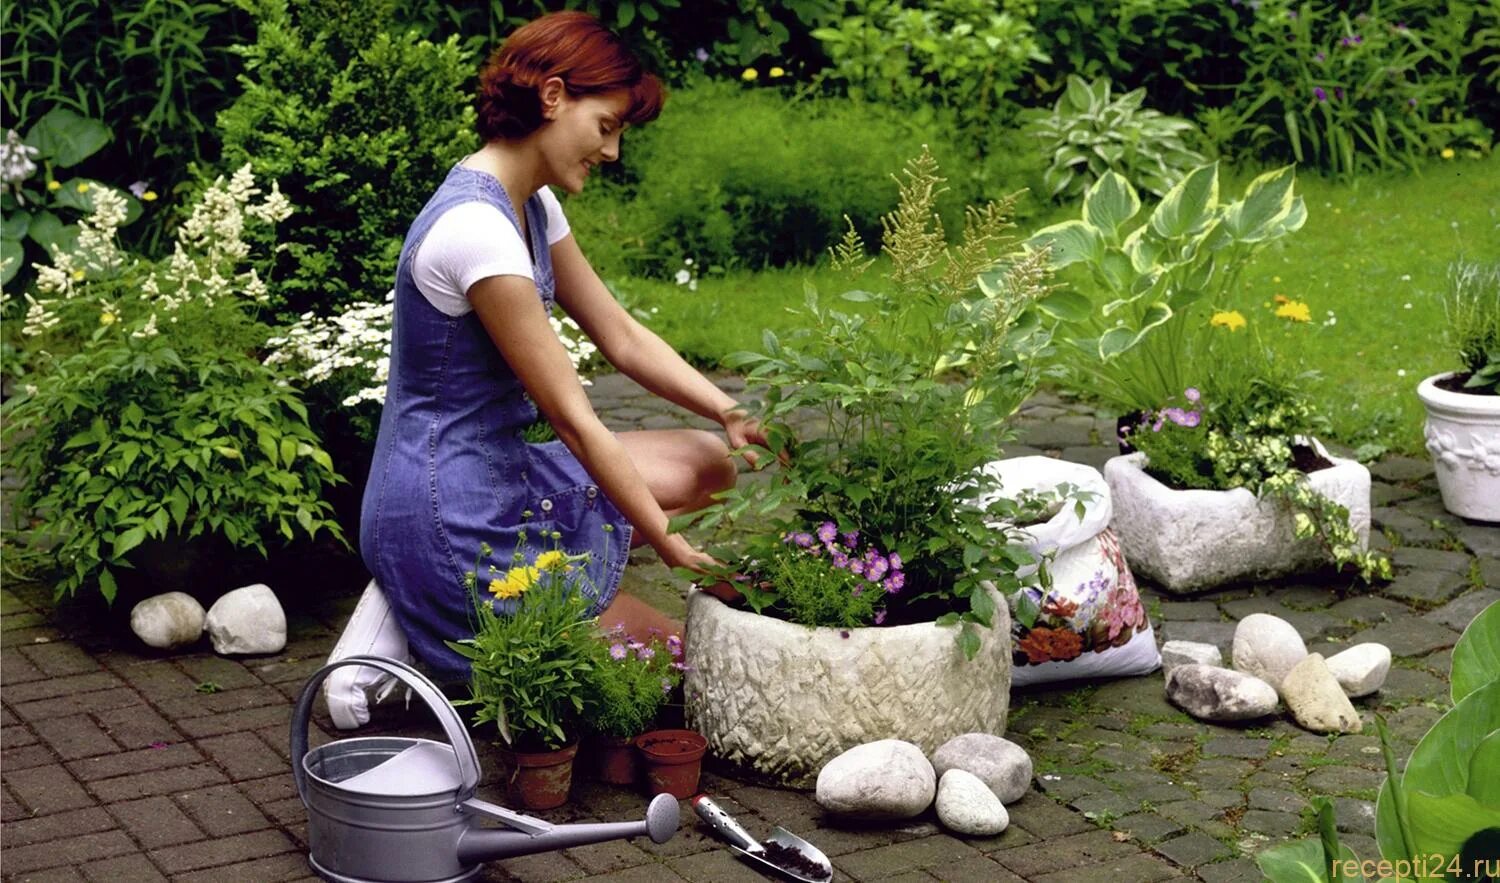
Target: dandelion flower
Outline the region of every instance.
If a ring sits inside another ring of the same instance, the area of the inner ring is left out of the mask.
[[[746,68],[741,75],[741,79],[747,82],[753,82],[758,79],[759,74],[757,70],[753,68]]]
[[[1214,327],[1222,327],[1232,332],[1246,326],[1246,321],[1242,314],[1236,310],[1214,312],[1209,324]]]
[[[153,190],[147,190],[139,196],[141,200],[147,202],[152,202],[158,199],[158,194]]]
[[[1310,309],[1306,303],[1298,301],[1290,301],[1276,308],[1275,313],[1276,317],[1299,323],[1311,322]]]
[[[81,182],[76,185],[76,192],[81,193],[79,194],[86,193],[89,189],[89,184],[85,182]]]
[[[101,325],[107,326],[113,324],[117,319],[116,315],[108,311],[101,313],[99,321]]]
[[[61,183],[55,180],[48,181],[46,186],[48,190],[54,192],[62,188]]]
[[[1273,302],[1279,305],[1286,304],[1290,302],[1291,299],[1281,294],[1276,294],[1273,298]]]
[[[785,75],[785,70],[778,66],[774,66],[769,69],[768,74],[771,78],[778,78]]]
[[[1448,148],[1444,148],[1440,153],[1441,159],[1450,160],[1455,157],[1455,151],[1450,147]]]

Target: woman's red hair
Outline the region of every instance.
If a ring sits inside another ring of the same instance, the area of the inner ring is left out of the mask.
[[[588,13],[572,11],[547,14],[514,31],[481,69],[475,103],[478,133],[485,141],[524,138],[544,123],[539,88],[550,77],[561,77],[569,94],[587,95],[626,90],[630,93],[624,122],[640,124],[657,118],[665,98],[660,79],[648,72],[619,38]]]

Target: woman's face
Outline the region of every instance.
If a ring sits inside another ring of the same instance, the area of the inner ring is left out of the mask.
[[[573,194],[580,193],[591,170],[603,162],[613,162],[619,158],[624,114],[628,106],[629,93],[624,89],[596,95],[569,95],[558,80],[556,89],[543,89],[544,102],[552,101],[550,122],[538,130],[537,136],[548,167],[550,182]]]

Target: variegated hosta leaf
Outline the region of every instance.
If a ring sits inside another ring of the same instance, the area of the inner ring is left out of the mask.
[[[1150,225],[1155,232],[1164,238],[1173,239],[1199,232],[1207,226],[1218,206],[1218,193],[1217,162],[1196,169],[1170,190],[1167,195],[1152,214]]]
[[[1100,337],[1098,348],[1100,359],[1106,362],[1130,350],[1154,329],[1169,320],[1173,314],[1172,310],[1164,301],[1149,304],[1140,329],[1121,327],[1112,328]]]
[[[1101,232],[1106,240],[1114,241],[1121,226],[1139,211],[1141,203],[1138,195],[1127,179],[1116,172],[1110,171],[1098,178],[1085,195],[1083,211],[1084,219]]]
[[[1224,214],[1224,221],[1236,238],[1246,242],[1263,241],[1290,232],[1281,230],[1280,222],[1291,214],[1296,198],[1293,192],[1295,183],[1294,166],[1289,165],[1256,177],[1247,188],[1243,198],[1228,206]]]
[[[1058,269],[1080,261],[1094,262],[1103,256],[1104,244],[1098,232],[1091,226],[1079,220],[1070,220],[1042,229],[1024,243],[1031,248],[1049,247],[1052,264]]]

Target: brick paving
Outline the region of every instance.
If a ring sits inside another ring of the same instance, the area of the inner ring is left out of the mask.
[[[66,604],[54,610],[45,587],[10,582],[0,594],[0,873],[6,881],[310,881],[305,855],[306,817],[289,773],[287,736],[293,698],[330,650],[363,585],[353,577],[311,597],[288,598],[290,644],[277,655],[227,659],[213,655],[206,641],[184,652],[157,653],[140,646],[128,632]],[[1038,774],[1032,791],[1010,808],[1012,826],[997,838],[954,838],[929,814],[901,825],[850,828],[825,819],[809,794],[758,787],[717,768],[705,773],[704,786],[755,832],[779,823],[805,836],[831,856],[838,879],[903,881],[1258,880],[1253,853],[1308,830],[1307,798],[1332,795],[1343,835],[1362,857],[1375,857],[1373,801],[1384,772],[1377,741],[1367,734],[1332,739],[1308,734],[1281,717],[1234,728],[1193,722],[1166,702],[1159,675],[1015,693],[1009,735],[1032,753]],[[1375,465],[1373,542],[1393,552],[1397,579],[1371,592],[1305,577],[1176,599],[1143,587],[1159,637],[1215,641],[1227,652],[1235,621],[1252,612],[1273,612],[1293,622],[1315,652],[1370,639],[1387,643],[1398,657],[1384,691],[1356,703],[1367,722],[1384,715],[1403,758],[1446,707],[1451,648],[1472,616],[1500,596],[1500,529],[1461,520],[1442,511],[1429,463],[1392,456]],[[489,864],[480,879],[499,881],[748,881],[765,879],[733,858],[684,807],[684,827],[669,843],[613,842]],[[1043,393],[1023,410],[1011,454],[1043,453],[1095,465],[1109,457],[1114,422],[1070,401]],[[671,413],[621,377],[602,377],[590,392],[607,423],[620,429],[667,426]],[[579,781],[569,806],[545,815],[556,822],[637,817],[646,800],[628,790]],[[648,551],[635,557],[624,588],[679,618],[685,610],[679,589]],[[425,714],[388,700],[363,733],[435,734]],[[481,745],[482,796],[497,800],[495,750]],[[311,728],[315,746],[336,736],[320,709]]]

